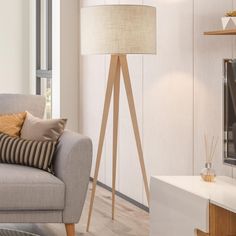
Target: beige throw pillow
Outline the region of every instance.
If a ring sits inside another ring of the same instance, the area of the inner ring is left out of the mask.
[[[46,140],[57,141],[63,132],[64,131],[67,120],[68,119],[55,119],[45,120],[35,117],[31,114],[28,111],[21,132],[21,138],[29,140],[33,140],[44,141]]]
[[[14,137],[18,137],[20,136],[20,132],[26,116],[26,112],[22,112],[20,113],[10,114],[6,114],[0,115],[0,132],[7,134]]]

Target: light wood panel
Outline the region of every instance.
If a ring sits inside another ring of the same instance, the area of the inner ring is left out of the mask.
[[[204,32],[204,35],[236,35],[236,29],[231,29],[227,30],[222,30],[212,31],[208,31]]]
[[[211,236],[207,233],[205,233],[199,230],[197,230],[197,236]]]
[[[197,236],[235,236],[236,234],[236,214],[225,209],[212,204],[210,204],[210,220],[209,224],[210,226],[209,233],[210,234],[199,231],[197,231]]]
[[[220,207],[210,204],[210,236],[235,236],[236,234],[236,214],[229,211]]]

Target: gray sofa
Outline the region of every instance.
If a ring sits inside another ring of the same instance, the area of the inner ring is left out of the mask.
[[[74,224],[79,222],[85,200],[89,181],[92,157],[92,144],[90,139],[79,134],[69,131],[65,131],[59,141],[55,155],[54,164],[55,176],[39,169],[16,165],[0,163],[0,223],[64,223],[66,227],[67,236],[75,236]],[[0,114],[27,111],[38,117],[43,117],[45,105],[44,97],[31,95],[0,94]]]

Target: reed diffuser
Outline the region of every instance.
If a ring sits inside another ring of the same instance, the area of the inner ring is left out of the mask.
[[[206,135],[204,135],[205,152],[206,158],[205,168],[202,169],[201,174],[202,179],[207,182],[213,182],[215,178],[215,171],[212,167],[212,163],[216,149],[218,141],[218,137],[216,140],[214,136],[213,136],[211,140],[211,145],[208,144],[208,141]]]

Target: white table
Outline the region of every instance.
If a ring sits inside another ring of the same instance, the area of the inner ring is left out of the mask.
[[[200,176],[155,176],[151,178],[151,202],[150,206],[151,224],[151,229],[150,236],[196,236],[196,228],[206,233],[209,233],[209,207],[210,203],[225,209],[236,214],[236,180],[228,177],[217,177],[215,183],[208,183],[203,181]]]

